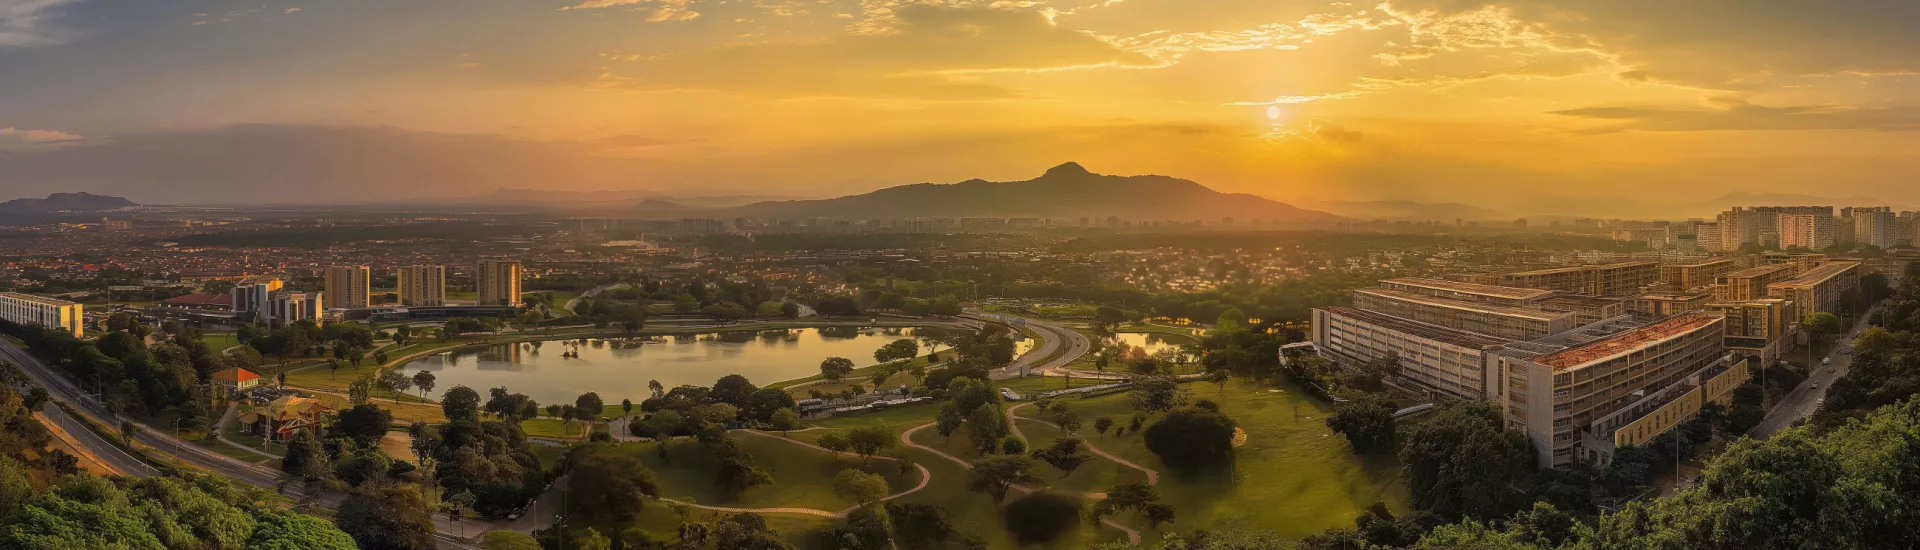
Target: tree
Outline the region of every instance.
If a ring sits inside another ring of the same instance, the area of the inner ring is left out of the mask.
[[[775,412],[784,409],[792,409],[797,407],[797,403],[790,394],[783,390],[775,388],[762,388],[754,392],[747,400],[746,406],[742,407],[751,418],[761,421],[770,421]]]
[[[1365,394],[1336,405],[1334,414],[1325,420],[1326,425],[1332,430],[1345,436],[1356,451],[1363,453],[1369,453],[1391,448],[1394,441],[1395,429],[1394,413],[1396,409],[1391,402],[1375,394]]]
[[[730,404],[740,409],[751,409],[751,398],[759,389],[744,376],[736,374],[730,374],[719,379],[713,386],[708,398],[715,401]]]
[[[392,420],[392,415],[389,411],[370,404],[361,404],[338,413],[333,430],[347,437],[363,448],[376,446],[385,435]]]
[[[891,493],[885,478],[853,468],[841,470],[836,476],[834,486],[835,493],[859,506],[864,506],[877,502]]]
[[[1106,432],[1114,425],[1114,420],[1109,416],[1103,415],[1095,419],[1094,424],[1096,431],[1103,437]]]
[[[1188,393],[1173,376],[1160,374],[1134,377],[1132,389],[1128,399],[1135,410],[1151,413],[1156,412],[1169,411],[1186,404],[1188,397]]]
[[[982,406],[974,409],[973,413],[968,416],[964,425],[967,430],[970,441],[984,454],[992,454],[999,446],[1001,439],[1005,437],[1009,431],[1006,421],[997,407],[989,406]]]
[[[1055,440],[1053,444],[1047,447],[1033,450],[1031,454],[1034,458],[1046,463],[1063,472],[1063,478],[1071,475],[1073,471],[1092,458],[1082,451],[1082,439],[1068,437]]]
[[[1842,332],[1842,322],[1837,316],[1828,312],[1815,312],[1805,317],[1802,322],[1802,328],[1824,340]]]
[[[1430,511],[1445,520],[1456,520],[1462,517],[1483,520],[1499,518],[1517,509],[1520,496],[1513,487],[1513,480],[1526,479],[1535,464],[1532,443],[1521,433],[1504,430],[1499,410],[1491,404],[1476,402],[1456,402],[1442,407],[1407,434],[1399,453],[1415,509]]]
[[[1001,452],[1010,455],[1018,455],[1025,454],[1027,446],[1024,440],[1013,436],[1007,436],[1001,443]]]
[[[830,357],[822,361],[820,368],[823,378],[832,383],[837,383],[854,370],[854,363],[849,359],[842,357]]]
[[[949,399],[957,408],[957,413],[963,417],[971,416],[981,406],[998,403],[998,395],[988,383],[971,377],[955,378],[949,383],[948,388]]]
[[[261,518],[245,544],[245,548],[252,550],[352,550],[356,548],[354,538],[325,520],[314,516],[288,511],[276,511]]]
[[[436,548],[431,511],[419,492],[402,486],[387,487],[354,493],[340,505],[337,522],[362,549],[413,550],[427,550]]]
[[[540,550],[541,548],[537,539],[525,533],[505,530],[494,530],[486,533],[480,541],[480,549],[485,550]],[[657,550],[658,546],[650,548],[645,548],[642,550]],[[628,548],[634,548],[631,544]]]
[[[848,434],[848,441],[851,449],[863,458],[863,464],[872,456],[883,450],[890,448],[896,443],[897,439],[891,431],[882,426],[868,426],[852,429]]]
[[[969,475],[968,490],[985,493],[992,497],[996,505],[1004,500],[1007,492],[1017,483],[1039,481],[1031,472],[1033,462],[1024,456],[992,456],[976,461]]]
[[[612,541],[606,537],[602,535],[592,527],[589,527],[575,539],[575,544],[570,547],[580,550],[612,550]]]
[[[798,427],[800,422],[800,418],[796,410],[792,408],[782,408],[777,410],[771,415],[770,424],[773,429],[784,432]]]
[[[633,409],[633,402],[629,399],[623,399],[621,403],[623,414],[627,414],[630,415]]]
[[[666,549],[666,544],[659,540],[647,531],[639,527],[628,527],[620,532],[619,539],[624,550],[662,550]]]
[[[597,392],[588,392],[577,397],[574,405],[578,417],[590,426],[599,418],[604,408],[604,403]]]
[[[593,521],[610,520],[623,523],[631,521],[639,515],[648,500],[660,496],[660,487],[654,473],[630,453],[622,453],[602,443],[593,443],[573,453],[573,469],[568,481],[570,514]]]
[[[479,417],[479,412],[481,401],[479,394],[470,388],[460,385],[449,389],[441,398],[441,406],[445,415],[449,421],[477,421]]]
[[[837,453],[841,453],[848,452],[852,447],[851,439],[845,434],[836,431],[821,436],[818,443],[821,447]]]
[[[944,507],[930,504],[890,503],[885,508],[900,546],[909,550],[921,550],[943,547],[947,541],[956,538],[961,535],[952,524],[950,513]]]
[[[1078,525],[1081,518],[1082,501],[1078,498],[1061,492],[1049,491],[1040,491],[1019,498],[1009,503],[1000,513],[1005,526],[1021,544],[1043,544],[1052,542]]]
[[[901,360],[915,359],[919,354],[918,342],[910,338],[902,338],[889,343],[875,350],[874,357],[877,362],[886,363]]]
[[[436,382],[436,377],[432,372],[423,370],[413,375],[412,380],[413,386],[421,390],[424,399],[432,390]],[[380,362],[384,363],[385,359],[380,359]]]
[[[1181,468],[1191,468],[1220,462],[1231,454],[1236,425],[1235,421],[1216,411],[1194,407],[1176,409],[1146,429],[1143,437],[1148,448],[1170,466]]]

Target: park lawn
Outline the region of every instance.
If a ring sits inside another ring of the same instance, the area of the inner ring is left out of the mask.
[[[201,341],[205,343],[211,351],[218,353],[228,348],[240,345],[236,333],[230,332],[203,332]]]
[[[852,382],[864,381],[881,370],[882,365],[876,364],[867,366],[855,368],[852,372],[844,377],[845,382],[837,385],[825,384],[809,386],[808,388],[798,388],[798,396],[806,396],[806,389],[822,389],[828,386],[835,387],[834,393],[849,386]],[[914,365],[933,367],[930,357],[937,355],[944,361],[950,361],[957,357],[956,352],[949,349],[922,355],[906,363],[903,367],[908,368]],[[823,380],[822,376],[817,374],[806,377],[772,383],[766,387],[772,388],[787,389],[799,384]],[[897,373],[894,378],[900,378]]]
[[[1224,390],[1211,383],[1187,384],[1193,399],[1213,400],[1248,433],[1248,440],[1229,463],[1193,472],[1171,470],[1146,448],[1142,435],[1131,430],[1123,436],[1093,434],[1092,439],[1101,449],[1161,472],[1159,492],[1179,510],[1177,522],[1163,532],[1184,532],[1238,517],[1296,539],[1331,528],[1351,525],[1352,517],[1375,502],[1383,502],[1397,512],[1406,510],[1408,497],[1397,459],[1389,454],[1369,457],[1356,456],[1344,438],[1332,433],[1323,423],[1332,407],[1288,385],[1271,385],[1238,380],[1227,383]],[[1119,427],[1127,425],[1132,414],[1127,393],[1069,400],[1090,433],[1095,418],[1109,414]],[[1157,414],[1142,425],[1151,426]]]
[[[542,469],[548,471],[552,471],[559,458],[567,453],[570,447],[558,446],[536,445],[532,445],[532,452],[539,459]]]
[[[828,429],[847,429],[870,426],[884,426],[896,433],[900,433],[912,427],[931,422],[943,403],[935,401],[916,404],[891,407],[874,412],[843,414],[823,419],[806,421],[810,425]],[[794,432],[790,434],[799,439],[802,434],[817,436],[827,430],[810,430],[805,432]],[[815,440],[802,438],[809,441]]]
[[[986,540],[990,549],[1023,549],[1004,528],[998,513],[999,509],[988,494],[968,491],[967,486],[969,471],[947,459],[922,450],[909,448],[904,454],[926,468],[933,474],[929,486],[921,491],[901,498],[898,502],[930,504],[945,507],[952,515],[952,521],[959,532],[977,534]],[[1083,520],[1080,525],[1051,544],[1040,547],[1061,549],[1084,548],[1101,543],[1126,539],[1120,531]],[[976,458],[963,429],[946,438],[941,437],[932,427],[914,433],[913,441],[970,460]],[[1056,471],[1042,464],[1037,475],[1044,478],[1048,472]],[[1021,493],[1017,490],[1008,492],[1008,501],[1017,498]],[[1082,504],[1089,506],[1093,503],[1086,499]]]
[[[1057,390],[1068,389],[1068,381],[1066,377],[1052,376],[1031,376],[1029,377],[1012,378],[993,382],[996,386],[1008,388],[1023,394]],[[1102,384],[1103,382],[1093,378],[1074,377],[1071,381],[1071,387],[1076,388]]]
[[[1056,490],[1086,493],[1106,492],[1116,485],[1127,483],[1143,483],[1148,480],[1144,472],[1124,466],[1088,451],[1084,451],[1090,459],[1070,473],[1064,472],[1044,462],[1036,460],[1038,467],[1034,473],[1048,487]],[[1029,450],[1044,448],[1067,436],[1058,429],[1042,423],[1026,419],[1017,420],[1021,433],[1024,437]],[[1083,428],[1084,433],[1076,436],[1083,440],[1083,445],[1090,444],[1098,447],[1101,439],[1089,429]],[[1018,411],[1022,416],[1037,417],[1032,406]]]
[[[605,520],[579,522],[580,526],[593,528],[604,536],[615,538],[620,531],[630,527],[638,527],[652,534],[656,539],[671,544],[679,541],[677,533],[683,519],[672,503],[649,501],[633,521],[617,525]],[[807,515],[778,513],[780,514],[760,514],[779,538],[795,548],[805,548],[808,536],[813,532],[833,526],[836,520]],[[712,524],[724,518],[728,513],[687,507],[684,521],[694,523],[705,523]]]
[[[378,395],[367,402],[393,414],[393,425],[404,427],[417,420],[431,424],[446,422],[444,412],[437,403],[425,403],[403,399],[397,403],[383,395]],[[314,393],[313,397],[320,400],[324,405],[338,411],[349,409],[353,406],[346,396],[326,393]]]
[[[823,381],[802,385],[788,386],[784,388],[790,396],[797,400],[811,398],[814,392],[821,392],[831,396],[835,396],[856,386],[862,387],[864,392],[876,389],[865,376],[856,377],[850,376],[837,383]],[[905,386],[910,388],[919,386],[921,381],[908,372],[902,371],[887,378],[881,387],[889,389]]]
[[[863,466],[860,457],[834,454],[766,436],[746,434],[731,434],[742,451],[752,455],[756,464],[773,475],[774,483],[754,487],[738,493],[727,492],[714,484],[717,461],[697,443],[687,440],[675,441],[669,445],[669,459],[663,460],[657,453],[657,446],[649,444],[634,444],[617,447],[618,452],[632,453],[658,475],[663,497],[699,504],[746,508],[800,507],[836,512],[855,505],[833,493],[834,477],[844,469],[859,468],[886,478],[893,494],[919,484],[918,472],[903,474],[895,462],[874,460]]]
[[[554,439],[579,439],[582,431],[581,422],[565,422],[556,418],[541,417],[521,421],[521,427],[526,436]]]

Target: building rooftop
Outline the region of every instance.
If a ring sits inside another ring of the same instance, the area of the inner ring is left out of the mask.
[[[1565,370],[1608,358],[1651,345],[1721,322],[1720,316],[1698,312],[1694,312],[1675,316],[1616,333],[1600,339],[1572,346],[1538,358],[1534,362],[1559,370]]]
[[[1677,267],[1691,268],[1692,267],[1703,267],[1726,263],[1728,264],[1732,263],[1732,260],[1724,259],[1719,259],[1717,260],[1706,260],[1694,263],[1676,264]]]
[[[1831,262],[1809,270],[1792,279],[1776,283],[1771,286],[1813,286],[1824,282],[1831,278],[1861,265],[1856,262]]]
[[[259,375],[243,368],[232,367],[217,372],[213,374],[213,379],[217,381],[237,383],[257,379],[261,377]]]
[[[1723,277],[1732,278],[1748,278],[1762,276],[1777,272],[1783,270],[1790,270],[1795,267],[1791,264],[1767,264],[1738,270],[1722,275]]]
[[[227,293],[215,294],[194,293],[178,296],[161,301],[160,303],[166,305],[191,306],[215,306],[232,307],[232,295]]]
[[[1622,303],[1623,300],[1582,294],[1563,294],[1545,299],[1541,301],[1541,305],[1560,305],[1580,307],[1603,307]]]
[[[20,300],[29,302],[58,307],[64,307],[77,304],[75,302],[28,294],[12,292],[0,292],[0,297]]]
[[[1645,260],[1641,261],[1629,261],[1587,266],[1586,267],[1590,269],[1614,269],[1647,266],[1657,266],[1658,262],[1650,260]]]
[[[1392,330],[1454,345],[1471,348],[1480,348],[1508,344],[1511,340],[1409,320],[1369,311],[1346,307],[1333,306],[1322,309],[1333,314],[1356,319],[1371,324]]]
[[[1411,277],[1385,279],[1382,283],[1444,291],[1487,296],[1517,300],[1534,300],[1555,294],[1556,291],[1482,284],[1435,279]]]
[[[1354,290],[1355,294],[1364,293],[1377,295],[1387,298],[1417,303],[1430,306],[1525,318],[1543,321],[1551,321],[1569,314],[1516,307],[1449,299],[1389,289],[1372,288]]]

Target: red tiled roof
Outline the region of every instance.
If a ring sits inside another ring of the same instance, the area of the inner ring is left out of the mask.
[[[235,367],[236,368],[230,368],[214,373],[213,378],[219,381],[237,383],[260,378],[259,375],[248,370]]]
[[[211,294],[195,293],[175,297],[164,300],[160,303],[171,305],[200,306],[221,306],[232,307],[232,298],[230,294]]]

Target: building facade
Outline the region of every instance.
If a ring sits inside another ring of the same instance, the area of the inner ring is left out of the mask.
[[[483,259],[476,262],[475,275],[475,282],[479,305],[516,305],[520,303],[520,298],[523,274],[522,264],[517,261]]]
[[[397,283],[399,303],[404,306],[445,306],[446,266],[433,265],[399,267],[397,275]]]
[[[1830,214],[1784,214],[1779,217],[1780,237],[1780,247],[1798,247],[1813,250],[1821,250],[1831,247],[1835,244],[1834,219]]]
[[[1709,287],[1716,284],[1718,277],[1739,268],[1733,260],[1723,259],[1695,263],[1666,265],[1659,266],[1660,282],[1675,290],[1686,291]]]
[[[1318,349],[1338,362],[1355,363],[1398,357],[1400,379],[1445,398],[1485,400],[1489,398],[1488,389],[1493,387],[1495,371],[1489,367],[1490,351],[1509,341],[1504,339],[1412,321],[1378,313],[1345,307],[1327,307],[1313,310],[1311,339]]]
[[[1553,290],[1586,295],[1622,297],[1636,295],[1660,280],[1660,267],[1657,262],[1649,261],[1627,262],[1548,269],[1505,274],[1498,279],[1500,285],[1505,286]]]
[[[1791,309],[1788,313],[1791,321],[1799,321],[1816,312],[1839,312],[1841,297],[1848,291],[1858,288],[1862,273],[1861,264],[1856,262],[1830,262],[1803,273],[1789,280],[1768,285],[1768,297],[1791,301]]]
[[[1793,325],[1787,317],[1789,302],[1781,299],[1759,299],[1737,302],[1716,302],[1707,304],[1705,311],[1721,316],[1724,320],[1725,346],[1732,352],[1758,357],[1762,365],[1770,365],[1791,349],[1793,343],[1791,332]]]
[[[0,292],[0,318],[15,323],[69,331],[75,337],[82,337],[84,330],[84,319],[83,306],[78,303],[26,294],[9,292]]]
[[[370,299],[370,269],[366,266],[333,266],[325,269],[324,276],[324,292],[325,300],[324,307],[328,309],[357,308],[369,307]]]
[[[1502,338],[1520,340],[1542,337],[1570,329],[1579,324],[1571,313],[1448,299],[1388,289],[1359,289],[1353,293],[1353,307],[1426,324]]]
[[[1744,301],[1769,297],[1769,285],[1793,278],[1796,271],[1792,264],[1766,264],[1728,273],[1719,277],[1714,289],[1714,299],[1721,301]]]

